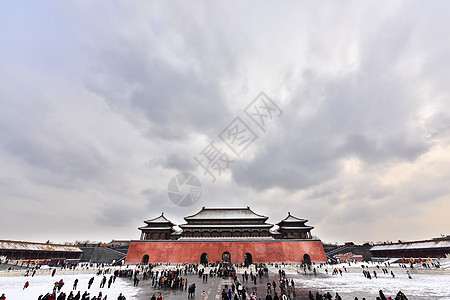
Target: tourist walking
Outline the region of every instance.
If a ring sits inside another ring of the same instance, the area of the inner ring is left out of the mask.
[[[121,295],[123,294],[121,292],[117,299],[118,300],[126,300],[125,296]]]
[[[85,294],[83,294],[81,299],[84,300],[89,300],[90,296],[89,298],[89,294],[86,290],[84,293]]]
[[[93,276],[88,282],[88,288],[89,290],[92,284],[93,284],[94,278]]]
[[[103,277],[100,284],[100,288],[104,288],[105,285],[107,280],[105,275],[104,277],[103,275]]]
[[[78,293],[74,296],[73,300],[80,300],[81,298],[81,294],[79,290]]]
[[[188,289],[188,298],[189,298],[193,297],[193,288],[191,284]]]

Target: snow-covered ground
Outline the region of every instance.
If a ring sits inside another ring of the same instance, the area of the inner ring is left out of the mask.
[[[88,282],[91,277],[95,277],[93,285],[88,291],[90,294],[91,298],[98,295],[101,290],[104,297],[106,294],[108,299],[117,299],[120,293],[126,296],[126,299],[135,299],[141,288],[134,288],[130,279],[117,278],[110,288],[105,287],[100,289],[100,281],[104,276],[97,276],[94,274],[84,274],[62,275],[56,274],[53,278],[49,275],[45,276],[23,277],[24,276],[5,277],[0,277],[0,296],[3,292],[9,300],[36,300],[39,295],[43,295],[48,292],[52,292],[54,282],[58,281],[62,278],[65,283],[61,291],[66,293],[68,296],[72,288],[73,284],[76,278],[78,278],[78,290],[80,290],[82,295],[87,289]],[[27,280],[30,284],[27,289],[23,290],[24,285]],[[109,274],[105,276],[109,279]]]
[[[343,273],[343,276],[337,275],[326,275],[320,274],[319,276],[305,275],[294,278],[295,286],[310,290],[318,290],[324,292],[328,291],[333,294],[337,292],[345,299],[353,299],[356,295],[360,300],[363,296],[367,299],[375,299],[379,290],[383,290],[386,295],[395,296],[400,289],[410,299],[450,299],[450,275],[434,274],[412,274],[412,279],[409,279],[405,273],[397,273],[395,278],[385,274],[378,274],[378,278],[367,279],[360,273],[353,272],[351,273]]]
[[[402,291],[411,299],[450,299],[450,271],[441,267],[440,269],[432,268],[424,268],[418,264],[414,269],[406,268],[401,268],[399,264],[392,264],[388,269],[390,274],[383,274],[382,270],[385,266],[380,264],[378,269],[376,268],[377,264],[361,263],[353,263],[349,266],[346,262],[338,265],[324,266],[320,268],[316,265],[317,271],[317,277],[310,272],[305,276],[301,269],[295,266],[282,266],[289,278],[293,278],[296,286],[302,289],[325,292],[329,292],[333,294],[337,292],[345,299],[352,299],[356,296],[361,300],[363,296],[367,299],[375,299],[379,290],[383,290],[386,295],[395,296],[398,291]],[[368,279],[362,274],[363,270],[369,270],[373,279]],[[341,269],[344,274],[331,275],[333,268]],[[409,279],[406,273],[408,269],[413,279]],[[277,268],[269,268],[272,272],[277,273]],[[391,269],[394,273],[396,278],[392,278],[390,273]],[[378,279],[373,276],[373,271],[376,271]],[[324,270],[328,268],[328,275]],[[345,266],[347,272],[343,271]],[[365,268],[361,267],[364,264]]]

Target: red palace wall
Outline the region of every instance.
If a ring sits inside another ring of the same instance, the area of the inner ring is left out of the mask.
[[[175,241],[131,241],[125,262],[128,263],[140,263],[144,255],[149,255],[149,263],[200,263],[200,258],[203,253],[207,253],[209,262],[222,261],[222,254],[226,251],[230,253],[232,263],[244,263],[244,257],[245,253],[250,253],[254,263],[263,262],[299,262],[304,259],[303,255],[308,254],[312,261],[327,261],[324,249],[320,240],[292,240],[294,241],[282,240],[276,241]]]

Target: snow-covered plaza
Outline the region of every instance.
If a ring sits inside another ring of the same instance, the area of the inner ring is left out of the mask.
[[[41,295],[52,292],[54,283],[62,279],[65,283],[61,290],[67,295],[71,292],[75,279],[78,279],[77,291],[81,291],[81,295],[87,290],[90,294],[90,299],[94,296],[98,296],[99,292],[103,293],[103,300],[106,295],[108,299],[117,299],[120,293],[126,296],[126,299],[138,299],[139,288],[134,288],[133,283],[126,279],[121,278],[117,278],[110,288],[100,288],[100,282],[104,275],[97,276],[95,273],[88,274],[84,273],[59,275],[58,271],[53,278],[50,274],[24,277],[25,276],[5,276],[6,274],[0,277],[0,293],[5,294],[7,300],[25,300],[32,299],[36,300]],[[90,289],[88,289],[88,282],[93,276],[95,279]],[[29,288],[23,289],[26,281],[29,281]],[[105,276],[109,279],[109,274]]]
[[[433,272],[417,274],[412,274],[412,279],[409,279],[405,271],[399,271],[394,279],[390,274],[378,274],[376,278],[368,279],[363,276],[362,271],[358,272],[343,273],[343,275],[313,276],[301,276],[294,280],[296,286],[315,291],[318,290],[324,292],[329,291],[333,296],[337,292],[345,299],[354,299],[354,297],[370,299],[375,299],[379,290],[383,290],[386,295],[395,296],[400,289],[410,299],[450,299],[450,272],[446,274],[433,273]]]
[[[294,279],[296,290],[300,290],[300,295],[310,290],[314,292],[318,291],[323,294],[329,292],[334,296],[336,292],[344,299],[353,299],[357,298],[375,299],[378,295],[379,290],[383,290],[386,296],[394,297],[400,290],[411,299],[450,299],[450,270],[445,268],[436,269],[436,268],[431,269],[419,267],[412,269],[408,267],[404,269],[397,264],[393,264],[389,267],[389,273],[385,274],[381,271],[382,265],[378,269],[376,264],[360,263],[354,263],[350,266],[345,263],[319,268],[317,268],[317,275],[312,274],[309,271],[306,275],[301,273],[298,268],[285,267],[286,277]],[[366,278],[363,274],[363,270],[368,270],[372,275],[371,279]],[[344,271],[340,274],[332,275],[333,268]],[[373,277],[373,271],[377,271],[377,277]],[[408,270],[412,276],[410,280],[407,274]],[[390,274],[390,270],[394,272],[395,278]],[[276,273],[276,269],[271,269],[272,273]],[[363,269],[361,265],[367,266]],[[347,273],[343,270],[347,268]],[[324,271],[327,269],[328,273]]]

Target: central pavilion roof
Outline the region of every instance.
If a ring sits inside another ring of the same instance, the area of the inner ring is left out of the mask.
[[[197,213],[193,215],[183,218],[188,222],[192,220],[194,221],[199,220],[215,220],[219,219],[224,220],[259,220],[265,222],[268,218],[268,217],[254,213],[248,206],[245,208],[208,208],[204,207]]]
[[[271,224],[265,223],[263,224],[223,224],[225,225],[217,224],[213,224],[201,225],[193,224],[195,225],[185,224],[179,226],[184,229],[191,228],[221,228],[225,229],[238,228],[246,229],[259,228],[271,228],[274,226]]]

